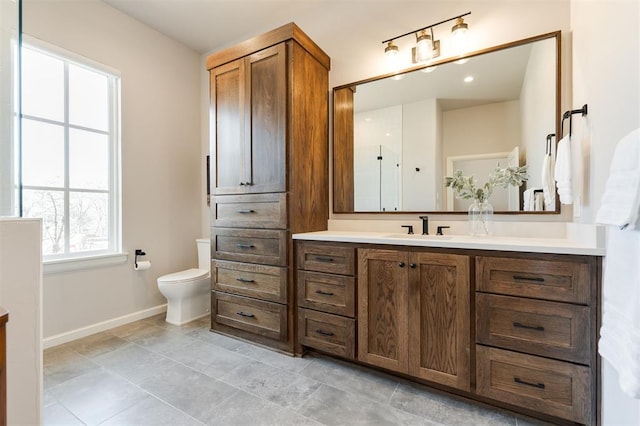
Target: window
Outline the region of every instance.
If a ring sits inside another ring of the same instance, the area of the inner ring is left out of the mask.
[[[44,260],[77,258],[120,252],[120,241],[119,86],[119,74],[105,67],[56,48],[43,47],[39,44],[24,42],[22,49],[22,216],[43,218],[42,248]]]

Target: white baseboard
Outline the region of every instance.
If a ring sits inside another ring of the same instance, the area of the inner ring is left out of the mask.
[[[167,305],[163,304],[158,306],[101,322],[67,332],[52,336],[43,339],[42,344],[43,349],[54,347],[74,340],[94,334],[119,326],[162,313],[167,311]]]

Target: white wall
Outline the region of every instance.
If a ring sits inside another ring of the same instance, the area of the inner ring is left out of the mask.
[[[7,425],[40,425],[42,397],[42,352],[41,348],[42,330],[41,304],[42,288],[41,251],[41,223],[39,219],[20,219],[0,218],[0,305],[9,312],[9,320],[6,325],[7,358]]]
[[[548,105],[555,105],[555,91],[556,69],[555,64],[543,59],[553,57],[555,50],[555,40],[548,40],[544,42],[538,42],[533,46],[529,60],[520,96],[521,130],[520,136],[521,144],[521,157],[526,159],[526,164],[538,165],[528,169],[529,179],[526,184],[528,188],[542,188],[542,171],[541,167],[546,150],[545,142],[548,134],[555,133],[556,119],[554,110],[543,106]],[[555,149],[555,137],[550,145]]]
[[[71,0],[59,1],[25,0],[23,6],[24,33],[120,70],[122,79],[122,117],[123,249],[131,254],[127,263],[95,269],[44,275],[44,338],[66,333],[163,305],[166,301],[157,289],[156,279],[160,275],[198,265],[195,239],[201,236],[202,186],[205,160],[200,145],[201,120],[200,101],[200,56],[184,46],[97,0]],[[136,248],[144,249],[153,265],[149,271],[137,272],[133,271],[133,253]]]
[[[574,134],[584,141],[586,165],[585,183],[586,187],[581,214],[576,220],[586,223],[593,223],[609,172],[609,166],[617,141],[640,125],[640,35],[639,31],[640,9],[638,0],[610,1],[592,1],[572,0],[571,6],[573,89],[572,108],[579,108],[586,103],[589,108],[588,119],[582,119],[579,115],[574,117]],[[632,399],[621,392],[617,382],[617,374],[608,363],[603,362],[602,385],[603,425],[640,425],[640,401]],[[605,23],[614,23],[618,31],[608,31],[605,37],[598,31],[594,30]]]
[[[443,181],[436,179],[436,168],[432,165],[436,163],[437,154],[440,143],[438,139],[441,124],[438,120],[438,107],[436,99],[429,99],[403,105],[403,137],[402,141],[403,157],[402,164],[403,202],[400,210],[411,211],[428,211],[436,209],[436,203],[440,198],[441,186],[435,186]]]

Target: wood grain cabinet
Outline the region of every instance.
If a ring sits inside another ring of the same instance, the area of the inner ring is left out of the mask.
[[[209,55],[206,68],[210,71],[210,135],[212,206],[212,329],[292,353],[294,349],[293,250],[291,234],[326,229],[328,216],[328,75],[331,60],[314,42],[295,25],[291,23],[222,51]]]
[[[470,387],[470,358],[469,257],[464,255],[367,248],[359,248],[358,253],[358,279],[357,283],[358,299],[358,359],[363,362],[433,382],[468,391]]]
[[[356,353],[355,286],[355,250],[353,246],[329,243],[298,241],[296,247],[298,271],[297,275],[298,339],[301,345],[311,347],[335,355],[350,359],[355,359]]]
[[[7,423],[7,406],[6,365],[6,324],[9,319],[9,314],[7,310],[0,306],[0,425],[5,426]]]
[[[536,258],[529,254],[504,257],[476,256],[476,352],[477,394],[503,402],[582,424],[597,424],[597,360],[596,347],[598,286],[600,266],[598,258],[586,256],[556,255],[541,255]]]

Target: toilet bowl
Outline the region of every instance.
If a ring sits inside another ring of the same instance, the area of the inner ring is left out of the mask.
[[[157,281],[159,290],[167,300],[167,309],[166,322],[175,325],[182,325],[194,320],[208,315],[210,310],[210,239],[197,239],[198,253],[198,268],[193,268],[159,277]]]

